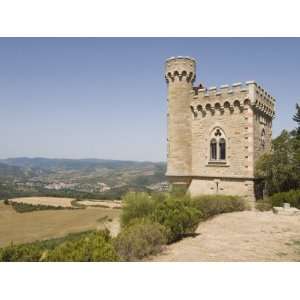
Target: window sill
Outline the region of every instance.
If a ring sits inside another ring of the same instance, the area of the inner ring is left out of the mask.
[[[223,160],[217,160],[213,161],[208,161],[207,166],[212,166],[216,167],[214,166],[225,167],[229,167],[229,165],[225,160],[221,161]]]

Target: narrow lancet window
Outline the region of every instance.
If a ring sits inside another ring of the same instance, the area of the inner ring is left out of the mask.
[[[212,139],[211,142],[210,146],[211,156],[211,160],[216,160],[217,158],[217,144],[215,139]]]
[[[224,138],[221,138],[219,141],[219,156],[220,160],[225,160],[226,158],[226,142]]]

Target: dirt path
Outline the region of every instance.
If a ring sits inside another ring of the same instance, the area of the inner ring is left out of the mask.
[[[166,247],[165,251],[153,259],[155,261],[300,261],[300,216],[288,216],[276,215],[271,212],[267,212],[245,211],[220,215],[208,221],[201,223],[196,232],[199,234],[195,237],[190,237]]]

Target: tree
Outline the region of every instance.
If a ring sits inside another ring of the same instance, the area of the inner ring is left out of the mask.
[[[283,130],[279,136],[272,141],[273,149],[272,153],[263,155],[256,163],[256,177],[261,179],[261,181],[267,192],[267,193],[271,195],[278,192],[283,192],[300,188],[300,106],[296,103],[296,112],[292,119],[297,123],[298,127],[290,132]]]
[[[296,131],[298,136],[300,136],[300,107],[297,103],[296,106],[296,112],[293,117],[293,119],[297,124],[297,126]]]
[[[299,187],[299,179],[296,172],[294,163],[295,157],[294,158],[293,140],[292,136],[285,129],[278,137],[273,140],[273,152],[270,154],[266,154],[261,157],[256,164],[256,177],[260,178],[263,180],[265,188],[268,194],[273,194],[278,192],[287,191],[291,189]]]

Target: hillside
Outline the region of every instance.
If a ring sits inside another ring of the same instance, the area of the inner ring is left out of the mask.
[[[165,173],[166,165],[162,162],[146,162],[128,161],[97,159],[56,159],[19,157],[21,158],[10,158],[0,160],[0,184],[1,188],[0,197],[19,196],[34,196],[38,195],[75,197],[106,198],[111,199],[118,198],[129,190],[143,191],[144,190],[159,189],[161,183],[165,183]]]

